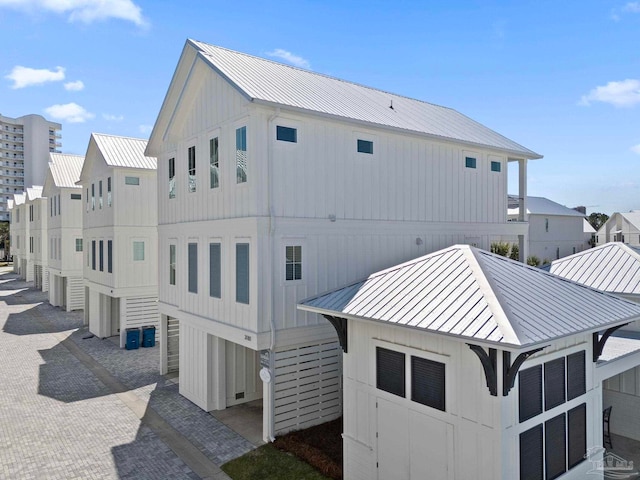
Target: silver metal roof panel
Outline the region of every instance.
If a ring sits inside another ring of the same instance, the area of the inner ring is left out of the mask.
[[[155,170],[157,167],[157,162],[155,157],[145,156],[144,152],[147,144],[147,140],[143,139],[109,135],[105,134],[92,133],[92,137],[103,156],[107,165],[117,167],[123,167]]]
[[[55,186],[61,188],[82,188],[75,183],[79,180],[84,160],[84,156],[78,155],[55,153],[50,153],[50,161],[49,166]]]

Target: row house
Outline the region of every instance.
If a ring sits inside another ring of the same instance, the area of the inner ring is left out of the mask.
[[[611,242],[620,242],[632,246],[640,246],[640,210],[632,210],[628,212],[614,212],[609,219],[600,227],[596,233],[596,245],[602,245]]]
[[[25,247],[28,243],[27,238],[29,230],[29,223],[26,214],[25,197],[25,193],[15,193],[8,203],[11,218],[10,225],[10,238],[11,252],[13,259],[13,269],[22,279],[26,279],[27,272],[26,267],[28,251]]]
[[[28,242],[25,246],[28,250],[27,260],[26,264],[27,274],[26,281],[34,281],[34,287],[44,291],[48,291],[47,255],[48,257],[47,234],[46,199],[42,195],[42,186],[31,186],[26,189],[26,196],[25,205],[29,223]]]
[[[125,347],[127,328],[158,325],[157,211],[156,201],[157,197],[156,159],[144,153],[147,144],[146,140],[93,133],[90,138],[85,158],[77,184],[81,186],[83,195],[82,236],[85,322],[89,325],[89,331],[100,338],[120,335],[120,346]]]
[[[527,257],[526,188],[527,161],[541,156],[454,110],[192,40],[187,40],[152,132],[145,154],[158,158],[158,215],[161,372],[179,371],[179,392],[207,412],[254,400],[263,406],[263,438],[269,440],[279,433],[331,420],[342,414],[342,356],[336,333],[330,322],[315,313],[296,309],[298,301],[362,278],[371,272],[455,244],[471,244],[488,250],[492,242],[508,235],[518,239],[521,258]],[[518,166],[520,210],[518,221],[508,222],[507,178],[510,166]]]
[[[85,156],[56,153],[50,153],[50,160],[43,188],[43,195],[48,199],[47,216],[47,241],[49,253],[48,263],[49,281],[49,301],[51,305],[61,307],[68,311],[84,309],[83,258],[83,242],[82,219],[83,214],[82,187],[75,184],[79,180]]]

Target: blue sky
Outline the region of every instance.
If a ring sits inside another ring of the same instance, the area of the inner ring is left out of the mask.
[[[64,152],[84,154],[91,131],[148,138],[187,37],[300,66],[341,78],[453,108],[545,156],[529,164],[529,195],[544,196],[567,206],[586,205],[588,213],[640,210],[640,1],[445,1],[316,1],[244,2],[139,0],[0,0],[0,114],[13,117],[35,112],[63,124],[62,139]]]

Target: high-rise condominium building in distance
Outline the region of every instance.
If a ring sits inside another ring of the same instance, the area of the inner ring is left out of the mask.
[[[45,177],[50,152],[60,152],[61,124],[49,121],[37,114],[31,114],[15,118],[6,117],[0,114],[0,221],[9,221],[9,215],[7,207],[9,198],[15,193],[23,193],[26,186],[42,185]]]

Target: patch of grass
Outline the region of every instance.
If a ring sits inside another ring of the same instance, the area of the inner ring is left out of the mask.
[[[327,480],[327,477],[323,476],[312,467],[297,458],[293,455],[279,450],[271,444],[267,444],[223,465],[222,470],[234,480]]]

